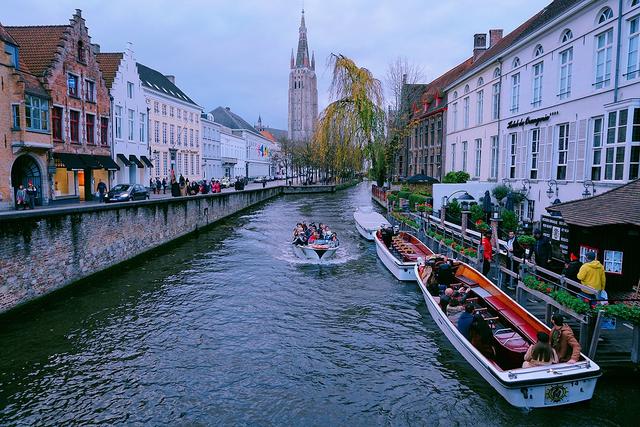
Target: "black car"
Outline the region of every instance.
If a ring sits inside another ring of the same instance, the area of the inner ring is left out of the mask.
[[[118,202],[134,200],[145,200],[150,198],[149,193],[147,189],[143,186],[139,184],[118,184],[111,189],[105,196],[104,199],[106,203],[113,202]]]

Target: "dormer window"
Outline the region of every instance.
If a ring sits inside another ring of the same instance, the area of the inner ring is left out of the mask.
[[[5,53],[9,55],[9,65],[15,67],[13,68],[19,69],[18,50],[17,46],[7,43],[5,43]]]
[[[520,66],[520,61],[518,57],[517,57],[515,58],[514,59],[512,64],[512,68],[514,68],[514,69]]]
[[[453,95],[453,99],[457,99],[458,97],[458,92],[456,91],[454,91]]]
[[[484,81],[482,77],[481,76],[478,80],[477,85],[477,87],[479,87],[483,85],[484,83]]]
[[[604,23],[606,21],[613,18],[613,11],[608,6],[601,11],[599,16],[598,19],[598,24]]]
[[[541,45],[537,45],[534,51],[534,57],[538,57],[540,56],[544,53],[543,49]]]
[[[465,85],[464,89],[464,93],[466,94],[468,93],[470,89],[468,84],[466,85]]]
[[[77,46],[77,61],[82,63],[86,63],[85,52],[84,44],[82,41],[78,41]]]
[[[561,36],[561,43],[565,43],[571,40],[573,37],[572,31],[569,29],[565,29],[567,30],[564,30]]]
[[[494,78],[496,78],[500,77],[501,73],[500,68],[496,67],[498,68],[495,68],[493,75]]]

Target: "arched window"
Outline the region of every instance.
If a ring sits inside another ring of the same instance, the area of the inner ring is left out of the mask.
[[[514,68],[514,69],[520,66],[520,61],[518,57],[517,57],[515,58],[514,59],[512,64],[512,68]]]
[[[85,54],[84,45],[82,41],[78,41],[77,46],[77,60],[81,62],[85,62]]]
[[[561,43],[565,43],[571,40],[573,37],[572,31],[570,29],[566,29],[562,32],[561,39]]]
[[[600,13],[598,18],[598,22],[599,24],[613,18],[613,13],[610,7],[605,7]]]
[[[457,99],[458,97],[458,92],[456,91],[454,91],[453,95],[453,99]]]
[[[465,94],[469,92],[469,88],[470,90],[468,83],[466,86],[465,84],[464,91]]]
[[[496,67],[498,68],[495,68],[493,75],[494,78],[496,78],[500,77],[501,73],[500,68]]]
[[[482,77],[480,77],[477,82],[477,87],[479,87],[483,85],[484,83],[484,81]]]
[[[534,57],[538,57],[542,55],[544,53],[543,48],[541,45],[537,45],[534,51]]]

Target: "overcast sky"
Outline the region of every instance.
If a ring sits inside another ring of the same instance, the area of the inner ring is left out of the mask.
[[[176,84],[207,111],[219,106],[227,106],[254,124],[261,113],[265,125],[286,129],[288,75],[291,49],[296,48],[302,1],[298,0],[52,0],[1,0],[0,22],[5,25],[66,24],[76,8],[82,9],[93,42],[101,45],[103,51],[122,51],[128,41],[132,42],[139,62],[176,77]],[[389,63],[399,55],[422,67],[427,82],[472,55],[473,33],[486,32],[491,28],[503,28],[506,34],[548,4],[550,0],[307,0],[304,4],[310,50],[315,50],[320,110],[327,105],[330,72],[326,64],[330,53],[342,53],[373,72],[374,76],[383,80]]]

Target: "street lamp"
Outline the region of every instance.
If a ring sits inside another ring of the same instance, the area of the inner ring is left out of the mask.
[[[583,182],[584,190],[582,196],[586,198],[586,197],[590,197],[593,193],[594,196],[596,193],[595,185],[593,181],[591,180],[586,180]],[[590,193],[588,186],[591,186],[592,190]]]
[[[501,219],[501,209],[499,205],[497,204],[493,204],[492,209],[493,209],[492,212],[491,218],[496,221],[500,221]]]
[[[521,192],[525,194],[527,194],[531,188],[531,184],[530,180],[525,178],[525,179],[522,180],[523,186]]]
[[[549,188],[547,189],[546,193],[549,199],[551,199],[555,193],[555,196],[558,197],[558,184],[556,180],[554,179],[550,179],[549,181],[548,179],[548,184]],[[555,186],[555,190],[556,191],[551,187]]]

